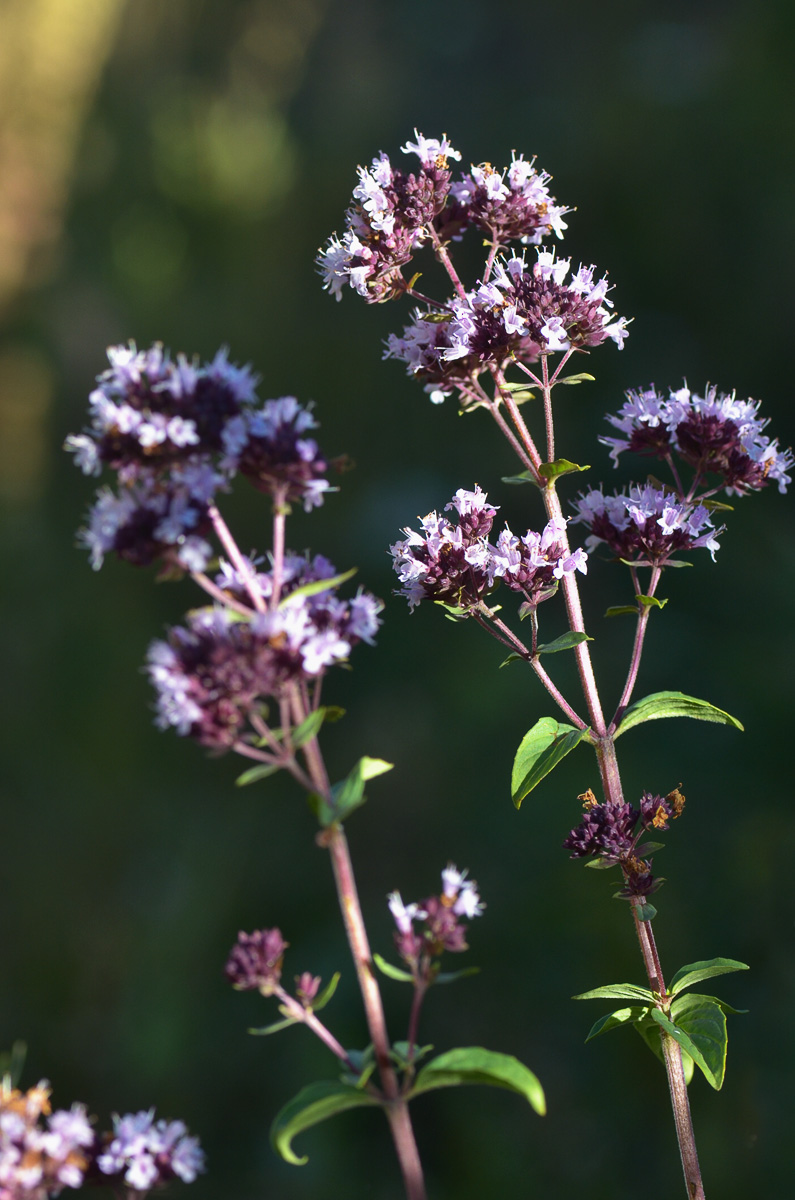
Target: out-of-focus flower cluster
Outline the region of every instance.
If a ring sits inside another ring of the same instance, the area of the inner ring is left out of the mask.
[[[433,511],[421,520],[422,533],[405,528],[407,537],[391,546],[394,567],[403,586],[400,592],[413,608],[423,599],[433,599],[463,610],[476,610],[484,597],[501,580],[533,607],[554,594],[561,578],[574,570],[587,571],[587,556],[580,548],[571,553],[566,544],[564,525],[551,520],[540,534],[530,531],[519,538],[506,526],[499,534],[493,546],[488,539],[497,509],[487,503],[487,494],[477,487],[471,492],[459,489],[444,511],[455,510],[459,516],[455,524]]]
[[[591,489],[572,502],[576,512],[573,522],[584,524],[590,532],[585,544],[590,552],[600,543],[605,543],[618,557],[642,565],[663,566],[675,554],[702,547],[709,550],[713,558],[718,547],[717,536],[724,530],[714,526],[707,508],[701,504],[686,504],[674,491],[648,484],[631,486],[628,491],[606,496],[601,489]]]
[[[180,735],[190,735],[208,748],[229,749],[247,733],[251,718],[267,716],[267,699],[280,698],[295,684],[320,677],[330,665],[345,661],[354,645],[363,640],[371,644],[379,624],[380,601],[361,589],[352,599],[342,599],[333,585],[312,592],[311,587],[334,579],[335,569],[326,558],[286,555],[279,606],[245,617],[220,605],[191,611],[186,626],[173,627],[167,641],[154,641],[148,653],[148,673],[157,693],[157,724],[162,728],[173,726]],[[223,562],[216,583],[227,594],[245,601],[249,591],[237,571]],[[251,563],[251,581],[267,604],[273,594],[273,572],[257,572]]]
[[[644,792],[637,808],[627,803],[598,802],[591,788],[580,796],[584,810],[582,821],[562,843],[572,858],[600,859],[605,866],[620,865],[624,876],[624,885],[618,895],[628,899],[645,897],[655,891],[663,881],[651,875],[653,844],[646,846],[640,843],[645,836],[668,829],[670,821],[681,815],[685,802],[684,796],[678,787],[665,796]]]
[[[567,281],[572,263],[540,248],[531,265],[521,256],[501,256],[512,242],[539,246],[547,235],[563,236],[565,209],[549,193],[550,176],[520,155],[502,172],[485,162],[452,181],[447,159],[462,157],[446,141],[417,136],[402,149],[418,155],[422,166],[416,175],[403,176],[382,153],[369,170],[359,169],[360,181],[345,219],[347,228],[341,240],[333,236],[317,259],[326,289],[340,299],[345,286],[350,286],[369,302],[391,299],[413,289],[416,279],[405,279],[402,272],[418,249],[427,244],[447,260],[446,246],[472,228],[487,233],[490,252],[478,284],[468,291],[450,270],[453,296],[438,302],[418,293],[429,308],[417,309],[402,334],[388,337],[385,355],[406,362],[408,372],[424,381],[434,403],[460,389],[462,406],[472,401],[469,389],[483,372],[502,370],[512,361],[529,364],[548,354],[595,347],[610,338],[621,348],[627,333],[627,320],[612,315],[606,277],[594,279],[595,266],[581,266]]]
[[[190,1136],[183,1121],[155,1120],[154,1110],[114,1117],[114,1134],[107,1138],[105,1147],[97,1159],[98,1170],[105,1176],[113,1177],[135,1191],[147,1192],[151,1189],[175,1179],[191,1183],[204,1169],[204,1156],[197,1138]]]
[[[110,551],[134,565],[147,565],[158,559],[184,570],[203,570],[211,556],[208,509],[216,494],[238,471],[282,505],[300,501],[307,509],[320,504],[330,485],[325,477],[328,464],[311,432],[317,427],[310,409],[291,396],[259,403],[255,391],[257,380],[249,368],[230,364],[225,348],[202,366],[180,354],[173,360],[159,343],[139,352],[133,344],[108,348],[110,368],[98,377],[98,386],[90,395],[90,426],[84,433],[67,438],[66,445],[85,474],[99,475],[105,467],[116,473],[119,491],[102,488],[79,537],[89,551],[93,567],[99,568]]]
[[[626,392],[627,400],[618,414],[608,415],[607,420],[625,436],[600,438],[603,443],[612,447],[611,456],[618,466],[618,456],[626,450],[669,461],[674,452],[692,468],[699,483],[708,475],[717,475],[728,494],[742,495],[775,481],[781,494],[786,491],[793,463],[792,450],[779,450],[778,442],[763,434],[769,422],[759,417],[760,402],[737,399],[735,394],[719,393],[716,387],[707,387],[703,398],[685,387],[664,395],[651,386],[647,389]]]
[[[73,1104],[70,1110],[51,1111],[49,1100],[50,1088],[45,1080],[24,1093],[4,1082],[0,1086],[0,1200],[46,1200],[67,1188],[77,1189],[85,1183],[123,1183],[132,1191],[146,1194],[156,1185],[177,1178],[190,1183],[204,1170],[204,1157],[197,1138],[189,1136],[183,1122],[154,1121],[154,1111],[114,1118],[114,1134],[97,1135],[82,1104]]]
[[[451,862],[442,872],[442,892],[415,903],[405,904],[397,890],[388,896],[388,905],[396,925],[395,944],[401,958],[417,978],[423,977],[427,981],[437,969],[431,960],[439,957],[444,951],[461,952],[469,948],[466,942],[466,925],[462,924],[462,918],[469,920],[482,914],[485,906],[479,897],[476,882],[467,878],[467,870],[459,871]]]

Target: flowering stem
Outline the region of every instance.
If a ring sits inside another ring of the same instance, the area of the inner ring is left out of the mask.
[[[330,1031],[314,1014],[311,1009],[306,1008],[280,986],[273,991],[286,1010],[286,1015],[306,1025],[331,1051],[346,1067],[354,1075],[359,1073],[357,1068],[343,1047]]]
[[[270,606],[273,611],[278,607],[283,579],[285,541],[286,499],[286,488],[280,487],[274,491],[273,506],[272,587]]]
[[[266,604],[256,583],[254,572],[241,553],[229,529],[213,501],[208,507],[208,513],[214,529],[232,564],[236,569],[245,583],[255,609],[259,612],[266,612]]]
[[[651,606],[645,605],[638,601],[639,611],[632,654],[626,682],[614,716],[609,728],[609,733],[613,734],[622,718],[630,701],[637,678],[646,630],[651,612]],[[661,569],[655,565],[652,569],[649,585],[648,596],[653,598],[661,573]]]
[[[385,1108],[405,1185],[407,1200],[426,1200],[423,1172],[406,1102],[402,1096],[390,1054],[390,1045],[380,990],[373,970],[371,953],[346,837],[341,824],[334,822],[319,837],[319,843],[329,850],[339,903],[362,997],[366,1018],[385,1098]],[[303,750],[314,789],[329,800],[331,794],[330,783],[317,740],[313,737],[304,745]],[[300,697],[296,694],[292,702],[296,721],[300,723],[306,714]]]
[[[198,586],[220,604],[237,612],[242,615],[251,617],[252,613],[251,609],[234,598],[217,585],[204,573],[200,571],[194,571],[190,574]]]
[[[445,245],[442,242],[432,222],[430,222],[427,227],[430,233],[433,246],[437,257],[444,267],[460,299],[466,302],[466,291],[453,265]]]
[[[661,1041],[681,1159],[689,1200],[704,1200],[704,1193],[682,1061],[681,1048],[675,1039],[661,1028]],[[662,999],[666,997],[665,984],[654,937],[649,921],[641,921],[638,916],[638,902],[633,902],[633,916],[650,986]]]
[[[408,1046],[407,1057],[408,1062],[413,1061],[417,1044],[419,1018],[422,1005],[427,989],[427,983],[423,980],[416,980],[410,1015],[407,1037]]]

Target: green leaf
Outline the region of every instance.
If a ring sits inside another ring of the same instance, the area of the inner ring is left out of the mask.
[[[368,1094],[353,1086],[337,1081],[322,1081],[306,1086],[279,1111],[272,1124],[270,1134],[271,1144],[284,1160],[295,1165],[304,1165],[308,1160],[307,1156],[300,1158],[292,1150],[292,1140],[301,1132],[339,1113],[355,1107],[376,1106],[379,1102]]]
[[[627,1026],[646,1016],[649,1011],[648,1006],[629,1006],[615,1011],[601,1018],[594,1024],[585,1040],[587,1042],[600,1035],[613,1029]]]
[[[655,607],[661,609],[668,603],[668,598],[661,600],[656,597],[641,594],[637,594],[636,598],[639,604],[644,608],[650,608]]]
[[[590,469],[590,465],[578,465],[564,458],[560,458],[548,463],[541,463],[538,469],[540,475],[545,479],[551,482],[561,475],[578,472],[582,472]]]
[[[652,694],[636,702],[627,709],[615,733],[616,738],[636,725],[648,721],[668,717],[685,717],[732,726],[742,731],[744,727],[737,719],[706,701],[685,695],[676,691],[665,691]]]
[[[267,1036],[294,1025],[303,1023],[298,1018],[288,1017],[264,1027],[254,1028],[250,1028],[246,1031],[253,1036]]]
[[[453,972],[441,972],[434,977],[433,984],[448,984],[456,981],[460,979],[480,973],[480,968],[476,966],[472,966]]]
[[[406,971],[388,962],[379,953],[373,953],[373,960],[376,965],[383,975],[394,980],[413,983],[414,979],[413,975]]]
[[[410,1061],[413,1065],[418,1062],[434,1049],[433,1045],[420,1046],[414,1045],[411,1060],[409,1058],[410,1043],[406,1041],[397,1041],[392,1044],[391,1050],[393,1059],[399,1067],[404,1068],[409,1065]]]
[[[665,848],[665,844],[653,841],[648,841],[637,846],[634,852],[637,857],[644,858],[660,851]]]
[[[512,651],[499,665],[500,669],[515,661],[528,661],[524,656]]]
[[[605,615],[607,617],[613,617],[626,614],[634,615],[638,616],[638,609],[636,605],[622,605],[620,606],[612,606],[607,609]]]
[[[235,779],[235,785],[239,787],[243,787],[268,777],[272,775],[282,768],[280,764],[262,764],[253,767],[245,771]]]
[[[583,372],[563,377],[559,377],[555,382],[556,384],[573,385],[588,381],[595,381],[595,377],[588,373]]]
[[[649,989],[629,984],[606,985],[571,997],[576,1000],[595,999],[624,999],[639,1000],[646,1004],[654,1004],[654,995]]]
[[[513,803],[518,809],[526,795],[583,739],[589,731],[576,729],[568,724],[558,722],[551,718],[541,718],[525,735],[521,742],[513,764],[511,787]]]
[[[639,920],[642,922],[651,921],[657,914],[657,910],[651,903],[643,903],[636,906],[636,912]],[[659,878],[658,883],[663,882]],[[625,897],[619,897],[624,899]]]
[[[281,599],[278,608],[283,608],[296,598],[314,595],[337,587],[351,578],[357,573],[358,568],[352,568],[347,571],[330,577],[310,582],[295,589]]]
[[[669,995],[674,996],[690,986],[703,980],[725,974],[749,969],[747,965],[739,961],[726,958],[716,958],[711,960],[705,960],[686,965],[679,969],[670,980],[669,987]]]
[[[672,1002],[671,1009],[672,1019],[677,1020],[679,1015],[691,1001],[716,1003],[726,1015],[744,1015],[748,1013],[749,1009],[738,1009],[717,997],[693,993],[689,993],[685,995],[681,995]]]
[[[524,390],[527,388],[527,383],[522,381],[512,382],[505,381],[500,383],[498,390],[501,393],[507,391],[511,393]]]
[[[365,802],[364,785],[366,781],[392,769],[393,765],[383,760],[364,756],[358,761],[345,780],[333,785],[331,791],[331,803],[317,793],[310,793],[308,799],[311,807],[322,827],[326,828],[333,823],[345,820],[349,814]]]
[[[297,726],[292,730],[292,741],[295,748],[299,748],[309,741],[316,737],[325,720],[326,711],[323,706],[312,712]]]
[[[724,1081],[727,1048],[726,1017],[720,1006],[704,998],[695,998],[691,996],[682,1000],[702,1000],[705,1002],[692,1004],[678,1012],[676,1022],[672,1021],[656,1008],[651,1013],[652,1019],[680,1045],[695,1061],[712,1087],[719,1091]]]
[[[503,1088],[517,1093],[525,1098],[539,1115],[544,1115],[546,1108],[543,1090],[536,1076],[515,1057],[478,1047],[467,1047],[452,1050],[435,1058],[425,1065],[418,1074],[411,1092],[411,1096],[436,1088],[474,1084],[480,1084]]]
[[[536,652],[537,657],[543,654],[554,653],[574,648],[577,645],[587,641],[593,641],[593,639],[583,632],[569,631],[549,643],[538,646]]]
[[[662,1049],[660,1025],[649,1016],[639,1019],[633,1026],[649,1049],[663,1065],[665,1061]],[[680,1047],[681,1051],[685,1083],[689,1084],[693,1076],[695,1064],[692,1058],[685,1050]]]
[[[517,485],[535,481],[535,474],[529,470],[525,470],[519,474],[501,478],[502,483]]]
[[[317,1012],[326,1006],[333,996],[336,990],[341,977],[341,972],[335,972],[332,978],[326,986],[318,995],[311,1007],[312,1011]]]

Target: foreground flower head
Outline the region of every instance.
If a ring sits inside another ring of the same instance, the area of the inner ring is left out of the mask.
[[[520,593],[528,604],[534,606],[553,595],[561,578],[574,570],[587,571],[587,555],[580,549],[571,552],[566,544],[564,524],[551,520],[540,534],[530,531],[518,538],[506,525],[493,546],[488,539],[497,510],[487,502],[487,495],[477,485],[473,493],[460,488],[444,511],[455,510],[458,515],[457,523],[433,512],[421,520],[421,534],[406,527],[407,537],[391,546],[394,567],[403,586],[399,593],[407,599],[412,610],[424,598],[440,601],[465,611],[473,611],[500,580],[512,590]]]
[[[368,168],[358,167],[359,181],[353,193],[353,203],[346,213],[346,230],[341,239],[334,235],[320,252],[317,260],[324,287],[339,300],[344,287],[349,286],[370,303],[382,301],[400,293],[401,270],[428,236],[428,227],[444,206],[450,187],[449,159],[461,159],[446,139],[426,138],[415,131],[416,141],[407,143],[402,149],[405,154],[416,155],[420,161],[419,169],[408,173],[394,167],[386,154],[380,153]]]
[[[101,488],[79,537],[97,569],[111,552],[132,564],[146,566],[159,559],[166,567],[190,571],[203,570],[211,558],[209,510],[217,493],[239,472],[281,506],[299,502],[308,510],[320,504],[331,487],[326,477],[329,465],[313,434],[318,425],[310,408],[290,396],[259,403],[255,391],[257,380],[249,368],[230,364],[225,348],[203,365],[180,354],[174,361],[159,343],[141,352],[134,345],[109,348],[110,369],[100,376],[90,398],[91,424],[84,433],[67,438],[66,445],[85,474],[99,475],[104,467],[115,473],[118,489]]]
[[[471,919],[482,914],[485,906],[478,895],[476,881],[468,879],[466,870],[460,872],[451,862],[442,872],[442,892],[419,902],[406,905],[397,891],[388,895],[388,905],[396,925],[395,944],[402,959],[415,971],[430,972],[432,960],[446,951],[461,952],[468,948],[465,938],[466,926],[461,923],[461,918]]]
[[[320,677],[331,664],[346,661],[353,646],[363,640],[371,643],[379,623],[380,600],[361,590],[350,600],[341,599],[332,585],[309,595],[297,589],[333,578],[335,571],[325,558],[287,555],[281,605],[241,621],[239,614],[221,606],[191,611],[184,626],[172,628],[168,641],[154,641],[148,653],[148,673],[157,693],[157,723],[161,728],[174,727],[178,734],[192,736],[203,745],[217,749],[228,749],[249,732],[249,722],[263,713],[270,698],[280,699],[293,685]],[[217,584],[233,598],[248,596],[243,580],[227,565],[223,563]],[[272,571],[254,575],[254,584],[267,602],[273,590]]]
[[[528,161],[514,152],[510,166],[500,172],[488,163],[473,165],[468,173],[452,183],[448,203],[439,220],[440,230],[448,236],[460,237],[464,230],[471,226],[484,231],[497,243],[504,245],[516,239],[526,244],[538,244],[547,235],[554,234],[560,239],[567,227],[562,218],[570,210],[557,204],[549,190],[550,174],[536,169],[534,160]]]
[[[631,486],[629,491],[605,495],[601,489],[591,489],[574,500],[575,516],[572,522],[584,524],[590,532],[585,544],[591,552],[600,543],[604,543],[619,557],[643,565],[663,566],[675,554],[702,547],[709,550],[713,559],[719,546],[717,539],[723,528],[714,527],[708,510],[703,504],[687,504],[674,492],[649,484]]]
[[[627,450],[667,460],[673,451],[694,469],[698,478],[717,474],[729,494],[741,495],[758,490],[775,481],[781,494],[786,492],[793,463],[792,450],[779,450],[778,442],[763,434],[769,420],[759,418],[760,401],[737,399],[735,393],[727,395],[708,385],[703,397],[684,387],[664,395],[652,386],[647,389],[626,392],[627,399],[619,413],[606,418],[624,437],[604,437],[599,440],[611,447],[611,456],[618,466],[618,455]]]

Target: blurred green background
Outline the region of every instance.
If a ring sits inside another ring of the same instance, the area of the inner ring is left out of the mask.
[[[470,1088],[421,1098],[413,1112],[434,1198],[513,1196],[663,1199],[682,1191],[664,1075],[631,1032],[582,1045],[601,1006],[572,1004],[572,993],[619,979],[643,982],[628,910],[610,899],[611,883],[568,860],[560,845],[579,812],[575,796],[598,779],[586,750],[571,756],[517,814],[508,796],[509,763],[523,732],[551,706],[519,668],[498,673],[501,650],[473,625],[456,626],[394,598],[386,549],[400,527],[478,481],[516,527],[540,521],[533,495],[499,483],[515,466],[486,418],[434,407],[395,363],[381,364],[381,341],[406,311],[324,296],[312,264],[317,246],[342,222],[358,164],[382,149],[395,156],[415,126],[430,136],[446,131],[466,162],[507,163],[514,147],[554,174],[557,199],[574,206],[565,253],[610,270],[618,312],[636,317],[625,351],[604,347],[588,363],[598,381],[562,394],[559,450],[611,485],[617,477],[595,438],[629,386],[707,383],[761,398],[784,445],[794,440],[788,353],[792,337],[795,10],[787,0],[683,3],[373,0],[2,0],[0,6],[0,478],[3,502],[3,878],[0,1046],[28,1041],[27,1083],[50,1077],[58,1104],[84,1099],[98,1116],[153,1105],[202,1135],[211,1172],[190,1189],[192,1198],[397,1200],[401,1191],[379,1114],[347,1114],[303,1137],[307,1167],[282,1165],[266,1142],[271,1116],[305,1082],[335,1074],[326,1052],[301,1030],[258,1041],[244,1031],[272,1018],[265,1001],[229,990],[221,970],[238,930],[278,924],[291,943],[286,973],[344,971],[328,1020],[346,1046],[366,1040],[326,862],[302,798],[286,780],[236,791],[237,764],[153,729],[149,687],[140,669],[147,644],[195,600],[189,585],[154,587],[152,575],[112,562],[95,576],[73,538],[92,491],[59,448],[84,422],[86,397],[109,343],[135,338],[210,357],[221,342],[263,374],[262,398],[290,393],[316,400],[327,452],[349,452],[357,466],[317,515],[293,517],[290,544],[322,551],[388,601],[380,641],[327,683],[327,698],[349,708],[346,720],[326,733],[327,758],[338,777],[364,752],[397,762],[348,828],[375,949],[390,954],[386,891],[427,895],[448,858],[472,871],[489,906],[469,939],[481,975],[429,996],[422,1037],[439,1047],[477,1043],[518,1055],[542,1077],[550,1107],[543,1123],[510,1094]],[[665,579],[668,608],[655,616],[638,693],[678,687],[736,713],[747,733],[681,721],[643,726],[621,742],[627,793],[683,786],[689,807],[668,837],[656,932],[667,972],[696,959],[732,955],[753,967],[715,990],[751,1015],[732,1019],[728,1079],[718,1095],[699,1076],[690,1093],[708,1193],[728,1200],[786,1192],[790,1169],[793,970],[791,749],[793,536],[790,499],[768,491],[739,504],[717,559]],[[606,703],[617,700],[631,640],[631,621],[601,621],[606,605],[627,602],[628,582],[616,568],[594,562],[584,599]],[[257,493],[241,490],[226,510],[244,545],[262,545],[269,514]],[[396,1037],[404,1036],[408,993],[387,980],[384,991]],[[545,641],[562,628],[555,605],[543,613]]]

